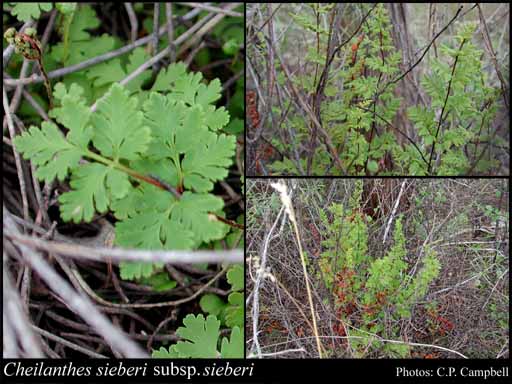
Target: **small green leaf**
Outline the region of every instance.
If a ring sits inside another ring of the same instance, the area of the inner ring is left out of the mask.
[[[367,166],[368,171],[373,174],[377,172],[379,167],[377,162],[373,160],[369,160]]]
[[[329,97],[334,97],[339,92],[339,88],[335,86],[331,85],[329,85],[325,87],[324,94]]]
[[[167,349],[161,346],[159,350],[154,350],[152,353],[152,357],[155,358],[163,358],[168,359],[179,358],[181,357],[177,351],[176,350],[175,345],[172,346]]]
[[[171,220],[168,213],[164,212],[156,212],[151,211],[137,214],[125,220],[116,223],[115,227],[116,233],[116,244],[129,248],[154,249],[166,249],[170,250],[191,249],[194,244],[194,233],[184,227],[178,222]]]
[[[229,56],[233,56],[234,55],[239,51],[240,47],[239,43],[238,43],[237,39],[230,39],[224,43],[222,47],[224,53]]]
[[[227,225],[212,217],[208,212],[215,212],[221,209],[224,204],[222,199],[216,196],[208,194],[196,194],[189,192],[185,192],[182,196],[179,202],[173,209],[171,215],[172,219],[181,224],[186,228],[192,230],[196,236],[198,240],[206,243],[224,237],[228,229]]]
[[[205,294],[201,299],[199,304],[203,312],[216,316],[219,316],[226,306],[226,303],[218,296],[214,294]]]
[[[158,292],[162,292],[171,290],[176,287],[177,283],[176,281],[170,279],[168,273],[164,272],[160,272],[152,275],[148,277],[144,277],[140,279],[140,283],[150,285],[154,290]]]
[[[98,28],[100,25],[100,21],[96,14],[95,10],[89,5],[80,4],[77,8],[74,15],[73,20],[70,27],[69,35],[69,39],[74,42],[81,41],[85,41],[89,40],[93,44],[98,42],[91,39],[91,34],[86,30],[92,30]]]
[[[169,65],[166,70],[161,70],[158,74],[157,78],[151,89],[153,91],[168,91],[173,88],[175,82],[180,78],[186,75],[186,67],[184,63],[180,62]]]
[[[232,292],[228,297],[228,301],[229,305],[226,309],[225,316],[226,324],[230,327],[238,326],[243,327],[244,321],[244,297],[243,293],[239,292]]]
[[[195,316],[189,313],[183,321],[184,327],[179,327],[175,333],[187,341],[179,341],[174,347],[181,357],[204,358],[218,358],[217,344],[219,336],[220,321],[214,316],[210,315],[205,319],[202,314]]]
[[[222,87],[219,79],[215,79],[208,84],[209,85],[200,84],[197,89],[197,95],[195,103],[202,106],[205,108],[210,104],[220,99],[221,95]]]
[[[241,119],[237,118],[233,118],[228,125],[224,128],[224,132],[231,134],[236,135],[240,134],[244,132],[244,121]]]
[[[216,109],[210,105],[205,112],[205,116],[204,121],[205,125],[211,129],[212,131],[216,131],[222,128],[228,124],[229,120],[229,112],[223,107],[221,107]]]
[[[19,136],[15,137],[13,141],[16,149],[23,154],[24,158],[29,159],[38,167],[35,175],[41,180],[45,180],[48,184],[56,177],[62,181],[67,175],[70,169],[74,168],[78,163],[82,155],[82,151],[78,148],[67,141],[55,124],[48,122],[43,122],[41,129],[34,127],[30,127],[28,131]]]
[[[39,18],[41,11],[50,11],[52,8],[52,3],[44,2],[37,3],[13,3],[14,5],[11,11],[12,15],[17,16],[18,20],[27,22],[32,19],[36,20]]]
[[[120,271],[120,275],[123,280],[133,280],[143,278],[147,278],[151,276],[155,271],[163,267],[163,263],[153,263],[131,262],[120,262],[119,265]]]
[[[244,358],[244,344],[243,335],[239,327],[234,327],[231,332],[231,339],[223,338],[221,348],[221,358]]]
[[[228,270],[227,274],[227,278],[229,283],[232,287],[232,290],[235,291],[243,290],[244,286],[244,269],[242,265],[235,265]]]

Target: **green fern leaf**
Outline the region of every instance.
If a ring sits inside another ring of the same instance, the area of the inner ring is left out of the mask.
[[[223,134],[218,136],[212,133],[205,132],[204,137],[207,141],[202,145],[198,146],[186,154],[184,159],[181,164],[182,171],[184,175],[184,186],[202,193],[210,190],[214,187],[212,181],[221,180],[227,176],[227,169],[232,163],[232,156],[236,146],[236,138],[231,135],[228,136]]]
[[[210,194],[196,194],[189,192],[185,192],[182,196],[180,200],[173,209],[171,214],[171,218],[185,227],[193,231],[197,239],[203,242],[208,242],[222,238],[225,236],[229,229],[226,225],[210,215],[208,212],[215,212],[221,210],[224,205],[223,199]]]
[[[226,323],[229,327],[233,327],[237,326],[242,327],[244,323],[244,297],[243,293],[239,292],[232,292],[228,297],[228,303],[230,304],[226,309],[225,319]]]
[[[210,315],[205,319],[202,314],[195,316],[189,313],[183,321],[184,327],[179,327],[176,334],[184,339],[166,349],[162,347],[158,350],[153,351],[152,357],[159,358],[242,358],[244,354],[243,347],[244,349],[243,335],[239,327],[234,327],[231,332],[230,339],[222,338],[220,353],[217,348],[220,334],[220,323],[215,316]]]
[[[116,244],[130,248],[153,249],[164,249],[173,250],[188,249],[192,248],[195,242],[193,232],[184,228],[177,222],[170,220],[167,213],[150,212],[148,213],[143,213],[127,219],[116,224]]]
[[[172,89],[176,80],[186,75],[186,67],[184,63],[180,62],[181,63],[176,63],[167,67],[167,69],[160,71],[151,89],[153,91],[162,91],[166,92],[170,89]]]
[[[242,265],[235,265],[228,270],[227,275],[228,283],[232,286],[232,290],[236,291],[243,290],[244,288],[244,269]]]
[[[151,276],[155,271],[163,267],[163,263],[150,263],[128,262],[120,262],[119,265],[121,278],[125,280],[133,280],[143,278],[147,278]]]
[[[244,344],[243,335],[239,327],[234,327],[231,332],[231,337],[229,342],[227,338],[223,338],[221,348],[221,358],[244,358]]]
[[[218,295],[212,294],[205,294],[201,299],[199,304],[203,312],[216,316],[220,319],[222,325],[222,315],[227,305]]]
[[[194,103],[200,105],[204,108],[218,100],[221,96],[222,87],[219,79],[212,80],[208,85],[200,84],[197,88],[197,95]]]
[[[220,333],[219,334],[220,321],[217,320],[215,316],[208,316],[205,321],[204,316],[200,314],[196,316],[188,314],[183,321],[184,327],[179,327],[176,332],[179,336],[188,341],[181,341],[176,344],[175,349],[180,355],[180,357],[207,358],[218,358],[217,344]]]
[[[225,178],[235,150],[235,137],[210,131],[202,105],[190,105],[155,92],[151,93],[142,111],[136,97],[130,97],[129,91],[118,84],[113,84],[99,102],[95,114],[86,106],[82,88],[75,84],[68,87],[58,83],[55,88],[55,97],[58,106],[51,111],[51,115],[69,131],[65,137],[54,123],[44,122],[40,128],[34,127],[14,139],[15,146],[26,158],[30,158],[38,168],[37,176],[49,182],[56,177],[62,180],[71,173],[71,191],[63,193],[59,199],[62,219],[68,221],[91,221],[96,212],[104,213],[111,209],[118,221],[115,226],[117,245],[133,248],[181,250],[191,249],[225,237],[229,231],[227,225],[217,219],[216,215],[222,215],[224,203],[220,197],[204,193],[195,193],[189,190],[204,192],[213,189],[213,181]],[[162,264],[132,263],[120,263],[121,276],[126,279],[149,277]],[[199,83],[202,77],[183,75],[190,84],[195,84],[203,104],[213,101],[220,88],[215,84],[210,87]],[[140,180],[147,176],[160,178],[171,185],[187,189],[179,197]],[[177,64],[166,73],[182,74],[183,65]],[[209,122],[219,128],[224,121]],[[79,164],[81,158],[90,161]],[[219,109],[219,117],[226,111]],[[214,106],[206,106],[210,112]]]
[[[148,144],[151,139],[149,127],[143,126],[143,113],[137,110],[138,100],[134,97],[129,97],[129,93],[119,84],[114,84],[105,98],[98,102],[97,111],[92,117],[95,128],[93,140],[95,147],[99,149],[102,154],[107,157],[111,157],[116,160],[120,159],[136,160],[146,151]]]
[[[59,130],[55,124],[43,121],[41,129],[36,127],[30,127],[28,131],[14,138],[14,144],[17,150],[22,153],[26,159],[30,159],[38,168],[35,175],[41,180],[45,180],[48,184],[56,177],[60,180],[64,180],[70,169],[77,165],[81,157],[82,153],[80,149],[68,142],[64,136]]]
[[[121,198],[128,193],[131,185],[128,179],[128,175],[118,170],[97,163],[93,163],[82,166],[75,171],[71,182],[71,186],[74,190],[62,194],[59,199],[62,219],[68,221],[72,220],[77,223],[83,220],[87,221],[91,221],[95,211],[103,213],[106,212],[110,201],[116,198]]]
[[[38,3],[12,3],[14,5],[11,11],[12,15],[16,16],[18,20],[26,22],[32,19],[37,20],[39,17],[42,10],[44,12],[52,10],[52,2],[40,2]]]

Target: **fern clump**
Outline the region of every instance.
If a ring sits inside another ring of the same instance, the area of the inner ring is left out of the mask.
[[[327,213],[321,211],[321,220],[326,229],[326,240],[321,242],[325,251],[321,254],[319,262],[321,274],[326,287],[331,293],[337,316],[340,321],[350,326],[350,335],[359,337],[350,340],[351,346],[357,355],[362,357],[370,344],[375,349],[383,348],[387,354],[404,356],[408,355],[408,347],[398,344],[381,344],[368,334],[376,334],[384,338],[396,340],[399,336],[397,327],[385,325],[409,318],[416,302],[424,297],[430,284],[438,275],[441,266],[434,251],[427,249],[423,261],[423,265],[416,274],[408,271],[409,267],[406,261],[407,250],[400,217],[395,223],[393,244],[384,257],[374,259],[368,252],[368,218],[361,212],[360,205],[362,182],[358,180],[347,210],[342,204],[334,203],[328,208],[329,214],[334,218],[330,221]],[[341,324],[334,327],[335,331],[342,336],[346,336],[347,328]]]
[[[342,106],[339,110],[341,117],[347,119],[344,123],[333,128],[333,134],[341,139],[340,148],[348,174],[375,173],[379,170],[379,160],[383,158],[386,152],[391,150],[398,144],[389,129],[378,129],[378,125],[384,125],[393,120],[400,105],[400,98],[394,96],[394,87],[385,87],[388,81],[392,80],[399,71],[399,64],[401,60],[401,52],[395,49],[392,42],[390,20],[386,10],[382,4],[377,4],[367,22],[363,25],[361,34],[350,45],[350,59],[347,63],[342,73],[345,89]],[[331,109],[332,119],[338,119],[338,111]],[[375,99],[378,94],[380,99]]]
[[[404,62],[402,49],[415,51],[399,37],[400,28],[394,30],[388,6],[382,3],[360,5],[357,13],[359,22],[353,27],[339,32],[339,23],[354,17],[353,9],[335,4],[311,4],[302,5],[299,13],[290,12],[292,22],[286,29],[279,50],[288,54],[276,59],[276,81],[280,86],[291,89],[303,99],[301,103],[280,99],[277,104],[272,96],[268,101],[271,124],[263,123],[264,133],[270,135],[269,143],[279,151],[279,161],[270,156],[264,145],[254,148],[254,174],[262,174],[266,166],[271,174],[303,175],[462,175],[487,174],[507,165],[497,156],[493,156],[493,147],[508,147],[497,120],[497,113],[503,106],[500,99],[505,96],[506,84],[496,63],[475,42],[476,22],[454,22],[455,36],[446,37],[444,27],[429,44],[419,50],[417,56]],[[308,48],[303,54],[287,41],[287,35],[303,35]],[[493,63],[502,87],[495,86],[485,66],[489,59]],[[249,40],[254,46],[255,63],[262,61],[256,53],[267,45],[263,38],[257,46],[254,37]]]
[[[219,132],[229,121],[229,115],[224,107],[217,108],[212,104],[220,98],[221,84],[217,79],[208,85],[202,84],[202,74],[187,73],[184,65],[178,62],[159,74],[152,91],[144,95],[145,101],[141,105],[140,100],[119,84],[114,84],[97,104],[94,114],[86,104],[82,88],[76,83],[67,88],[61,82],[55,86],[55,97],[59,104],[49,114],[68,131],[64,135],[54,122],[43,122],[41,127],[33,127],[14,139],[15,148],[37,166],[36,177],[47,182],[57,179],[62,181],[70,175],[71,190],[59,196],[61,216],[65,221],[91,221],[95,213],[112,212],[119,221],[115,225],[116,244],[124,247],[173,250],[196,249],[201,245],[223,238],[229,230],[228,226],[217,219],[215,215],[221,215],[224,205],[223,200],[211,193],[215,182],[226,177],[235,152],[235,136]],[[149,277],[160,264],[121,263],[121,276],[126,279]],[[172,189],[162,189],[162,185],[169,185]]]

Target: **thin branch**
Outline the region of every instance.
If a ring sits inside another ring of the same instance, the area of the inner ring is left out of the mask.
[[[188,50],[191,46],[197,43],[197,42],[226,16],[225,14],[217,14],[206,23],[202,28],[198,30],[192,38],[179,49],[178,55],[181,55],[184,51]],[[224,9],[230,10],[239,6],[239,3],[229,3]]]
[[[293,83],[290,72],[286,64],[283,59],[278,52],[278,50],[275,50],[276,56],[278,57],[280,65],[286,77],[290,88],[300,106],[303,110],[309,117],[318,130],[322,135],[326,146],[333,159],[336,163],[342,172],[344,172],[344,168],[339,157],[336,149],[332,142],[330,135],[326,131],[321,125],[316,118],[316,117],[302,97]]]
[[[131,3],[125,2],[124,5],[127,12],[130,23],[131,31],[131,42],[133,43],[136,41],[138,32],[138,20]]]
[[[158,48],[159,36],[159,27],[160,7],[160,3],[156,2],[154,3],[153,22],[153,38],[151,42],[151,54],[154,54],[153,55],[157,52]],[[158,69],[158,67],[156,61],[153,65],[153,70],[155,73]]]
[[[509,108],[508,92],[507,90],[506,83],[500,70],[497,62],[496,55],[493,48],[486,21],[482,11],[479,3],[475,3],[478,9],[480,21],[483,25],[482,32],[484,39],[485,44],[489,52],[498,77],[499,78],[503,96],[506,108]]]
[[[151,67],[156,63],[161,60],[168,55],[168,50],[166,48],[141,65],[118,83],[122,85],[125,85],[135,78],[140,75],[146,70]],[[94,102],[90,109],[93,113],[96,110],[98,102],[107,96],[107,93],[100,98]]]
[[[6,264],[7,260],[7,256],[4,251],[3,256],[3,299],[4,353],[3,358],[21,357],[15,355],[17,352],[16,339],[18,340],[26,354],[24,357],[41,358],[45,357],[40,348],[40,340],[33,332],[28,318],[26,312],[23,310],[20,297],[12,282],[11,278],[8,273],[9,269]],[[9,346],[9,348],[6,348],[6,341],[12,341]]]
[[[230,16],[237,17],[243,17],[243,14],[239,12],[232,11],[228,9],[225,9],[205,4],[192,2],[178,2],[177,4],[199,9],[202,10],[206,10],[214,13],[218,13]],[[244,3],[237,3],[238,5],[242,5]]]
[[[303,348],[299,348],[297,349],[291,349],[279,351],[271,353],[262,353],[258,356],[261,358],[262,357],[269,357],[281,355],[291,353],[301,352],[305,352],[307,351]],[[250,355],[246,357],[249,358],[253,358],[254,356],[255,355]]]
[[[270,16],[270,17],[267,18],[258,29],[259,30],[254,31],[252,35],[246,43],[254,43],[253,39],[254,40],[256,40],[257,37],[259,32],[261,32],[265,26],[273,17],[283,4],[278,4],[278,6],[274,10]]]
[[[42,255],[21,243],[17,245],[23,256],[23,260],[30,265],[33,269],[52,291],[56,293],[69,308],[80,316],[100,335],[106,340],[113,349],[123,353],[124,357],[141,358],[147,357],[146,353],[124,333],[111,323],[105,315],[99,311],[93,303],[85,296],[80,294],[71,287],[52,267],[42,256]],[[3,207],[4,229],[12,234],[19,234],[19,229],[12,219],[5,206]]]
[[[12,96],[9,109],[12,114],[16,113],[19,106],[22,94],[23,94],[24,86],[23,84],[18,84],[15,89],[14,93]],[[21,68],[19,75],[19,78],[25,78],[32,64],[30,60],[24,59],[23,60]],[[7,126],[7,116],[5,116],[3,122],[3,131]],[[34,66],[31,67],[34,68]]]
[[[240,78],[245,74],[245,69],[242,69],[225,82],[222,87],[222,92],[224,92],[233,84]]]
[[[28,206],[28,202],[25,183],[25,178],[21,162],[20,156],[17,150],[14,147],[14,155],[17,173],[18,178],[20,187],[20,191],[22,199],[23,211],[24,220],[28,220],[29,216]],[[11,142],[16,135],[8,100],[7,95],[5,88],[3,88],[3,104],[4,112],[6,115],[9,131]]]
[[[205,41],[201,41],[197,46],[193,48],[186,58],[186,59],[183,60],[187,68],[188,67],[189,67],[192,62],[197,54],[200,50],[206,47],[206,45]]]
[[[463,8],[463,6],[461,5],[452,19],[448,23],[445,27],[440,30],[427,46],[424,51],[420,58],[408,69],[404,73],[400,75],[395,79],[389,81],[378,94],[377,97],[384,93],[388,86],[395,83],[399,82],[401,80],[419,64],[423,59],[426,54],[429,50],[432,45],[441,34],[456,20]],[[468,12],[472,9],[476,7],[476,5],[471,8]]]
[[[483,311],[489,302],[494,292],[502,278],[509,272],[509,271],[508,267],[498,278],[491,291],[487,299],[483,305],[481,309]]]
[[[452,83],[454,77],[455,71],[460,54],[461,51],[466,41],[465,38],[461,43],[456,58],[455,58],[451,74],[445,98],[439,119],[437,128],[433,143],[431,148],[430,155],[428,163],[428,174],[432,173],[431,172],[432,159],[435,152],[435,148],[438,138],[441,126],[445,118],[444,114],[447,104],[448,99],[450,94]]]
[[[317,87],[317,92],[324,87],[327,80],[329,70],[330,66],[336,55],[347,43],[351,41],[353,37],[357,34],[362,27],[365,22],[375,8],[376,8],[377,4],[375,4],[366,14],[362,19],[358,26],[350,36],[343,42],[333,50],[329,58],[326,58],[326,63],[324,67],[324,70],[320,77]]]
[[[38,333],[48,339],[54,341],[63,345],[69,348],[82,353],[90,357],[95,358],[107,358],[107,356],[103,355],[87,349],[75,343],[71,342],[67,340],[38,327],[34,325],[31,325],[31,328]]]
[[[383,342],[395,344],[399,344],[413,346],[417,346],[437,349],[452,353],[457,355],[465,359],[468,359],[468,357],[457,351],[437,345],[411,342],[407,342],[399,340],[393,340],[381,338],[380,336],[368,332],[364,332],[369,334],[369,336],[319,336],[320,338],[333,339],[361,339],[368,340],[371,335],[374,339],[380,342]],[[289,343],[289,341],[285,341],[287,342],[278,343],[271,345],[265,346],[266,348],[270,347],[274,347],[281,344]],[[314,336],[308,336],[300,339],[304,340],[314,338]]]
[[[129,52],[140,46],[147,44],[153,38],[152,34],[142,38],[133,43],[82,62],[71,66],[58,69],[48,73],[48,78],[51,79],[64,76],[90,67],[101,63]],[[42,82],[44,77],[35,74],[27,78],[21,79],[4,79],[4,84],[10,86],[16,86],[21,83],[25,85]],[[209,15],[200,20],[179,37],[175,42],[176,45],[180,44],[187,39],[208,20],[212,17]],[[197,14],[194,10],[181,17],[182,20],[188,20]],[[162,26],[158,33],[160,37],[167,32],[167,26]],[[5,58],[4,60],[4,69],[5,67]]]
[[[241,263],[244,261],[243,254],[243,250],[207,251],[206,250],[190,251],[162,251],[134,250],[117,248],[97,247],[91,247],[44,240],[24,235],[14,233],[7,228],[4,228],[4,235],[20,244],[58,254],[81,260],[85,259],[106,262],[110,260],[119,261],[160,262],[174,264],[226,263]],[[6,218],[4,209],[4,220]]]
[[[398,196],[396,200],[391,214],[386,227],[385,230],[383,238],[383,244],[387,243],[386,242],[387,236],[393,220],[397,210],[402,194],[403,194],[406,181],[404,180],[401,185],[401,187]]]
[[[271,186],[279,192],[283,205],[293,227],[298,245],[300,259],[301,261],[306,288],[311,314],[313,326],[312,330],[315,337],[319,359],[323,358],[322,351],[323,347],[320,341],[318,331],[315,310],[311,291],[303,248],[298,228],[297,221],[291,198],[288,192],[286,184],[282,183],[272,183]]]
[[[226,266],[209,281],[191,295],[182,299],[153,303],[143,303],[123,304],[110,302],[102,298],[94,292],[83,278],[72,262],[70,267],[60,262],[60,264],[72,280],[86,293],[97,302],[105,306],[115,308],[121,308],[125,309],[129,308],[150,309],[164,307],[178,306],[191,301],[198,297],[210,287],[210,286],[227,272],[229,265]]]
[[[42,36],[40,40],[41,46],[43,50],[46,46],[49,40],[54,27],[56,18],[58,14],[58,12],[56,8],[55,8],[51,11],[49,19],[45,27],[45,29]]]
[[[284,206],[282,206],[272,226],[266,236],[262,248],[260,259],[260,263],[256,279],[252,293],[253,302],[252,307],[252,325],[253,339],[252,350],[256,349],[257,356],[261,357],[261,348],[258,337],[259,308],[260,306],[259,298],[260,288],[263,282],[263,278],[267,276],[265,272],[266,267],[268,247],[273,233],[284,211]],[[245,299],[249,302],[249,296]]]
[[[404,133],[396,127],[394,126],[386,119],[381,115],[375,111],[375,115],[385,123],[391,128],[407,139],[414,147],[417,150],[425,164],[428,165],[428,162],[424,156],[422,152],[415,142],[406,134]],[[373,113],[373,111],[364,107],[357,105],[356,107],[365,111]]]
[[[40,105],[28,91],[24,90],[23,90],[22,94],[24,98],[28,103],[43,120],[47,121],[51,121],[51,120],[48,115],[44,108]]]
[[[169,58],[171,63],[175,62],[176,58],[176,46],[174,42],[174,27],[173,18],[172,3],[165,3],[166,16],[167,22],[167,30],[169,49]]]

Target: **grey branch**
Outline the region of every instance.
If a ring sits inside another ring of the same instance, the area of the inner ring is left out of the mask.
[[[10,238],[17,243],[34,248],[56,253],[62,255],[77,259],[86,259],[106,262],[110,259],[114,261],[165,262],[163,263],[178,264],[217,263],[243,263],[243,250],[211,251],[161,251],[135,250],[115,248],[99,247],[90,247],[52,241],[46,241],[42,239],[14,233],[6,228],[4,235]]]
[[[170,3],[166,3],[165,5],[167,24],[167,29],[169,49],[169,58],[171,63],[175,62],[176,50],[174,40],[174,30],[173,17],[172,4]]]
[[[40,340],[33,332],[27,316],[21,305],[21,299],[8,273],[7,256],[4,252],[3,257],[3,314],[4,358],[17,358],[21,357],[38,358],[43,358],[44,355],[40,348]],[[18,340],[23,350],[23,355],[20,355],[17,340]]]
[[[132,43],[136,41],[137,37],[138,29],[138,22],[137,17],[134,11],[131,3],[125,2],[127,3],[124,3],[128,16],[130,22],[131,30],[131,41]]]
[[[64,76],[90,67],[101,63],[129,52],[140,46],[145,45],[153,39],[153,35],[149,35],[138,40],[133,43],[112,51],[71,66],[55,70],[48,73],[48,78],[51,79]],[[16,86],[21,83],[25,85],[30,84],[43,82],[43,76],[33,75],[29,77],[21,79],[4,79],[4,84],[10,86]],[[181,18],[183,20],[188,20],[199,13],[194,9]],[[182,35],[176,40],[175,44],[179,44],[178,39],[183,38],[182,42],[188,38],[190,29]],[[159,30],[158,35],[161,36],[167,32],[167,25],[163,25]],[[4,69],[6,65],[6,49],[4,52]],[[195,24],[195,26],[209,17],[208,15]]]
[[[191,2],[179,2],[178,4],[186,6],[203,10],[206,10],[215,13],[225,14],[225,15],[237,17],[243,17],[243,14],[238,12],[216,7],[201,3]],[[237,3],[236,7],[237,6],[241,5],[243,3]]]
[[[48,286],[52,291],[56,293],[69,308],[80,316],[100,335],[104,338],[111,348],[122,353],[124,357],[135,358],[144,358],[148,355],[133,341],[123,332],[113,325],[103,313],[98,310],[90,299],[79,293],[67,282],[45,261],[40,253],[21,243],[18,243],[18,247],[26,263],[31,266],[34,271]],[[18,227],[4,205],[4,211],[3,215],[4,223],[4,235],[8,232],[15,236],[20,234]]]
[[[402,195],[404,191],[404,188],[406,184],[406,181],[404,180],[401,185],[400,191],[398,196],[395,202],[394,206],[384,233],[383,240],[383,244],[385,244],[391,225],[396,214],[397,209]]]

